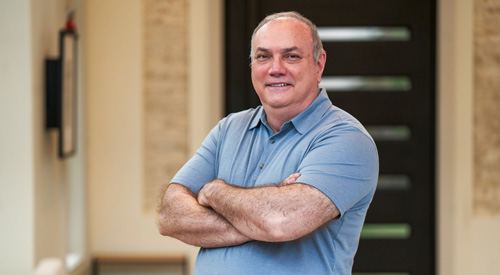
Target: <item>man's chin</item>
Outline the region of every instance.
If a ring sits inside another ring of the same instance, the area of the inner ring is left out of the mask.
[[[264,104],[264,106],[268,106],[266,107],[276,109],[286,108],[290,105],[288,101],[282,100],[275,100],[273,101],[269,101]]]

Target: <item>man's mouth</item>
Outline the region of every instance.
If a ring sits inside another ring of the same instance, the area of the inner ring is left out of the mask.
[[[279,87],[290,86],[290,84],[284,83],[277,83],[273,84],[269,84],[266,86],[275,87]]]

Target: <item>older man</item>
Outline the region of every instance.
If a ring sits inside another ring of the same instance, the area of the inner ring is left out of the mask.
[[[318,87],[325,66],[326,56],[315,26],[307,19],[293,11],[269,15],[257,26],[252,37],[251,59],[253,84],[263,106],[232,114],[223,119],[212,130],[196,153],[176,175],[163,196],[159,224],[160,233],[200,247],[195,269],[195,274],[350,274],[364,219],[375,190],[378,176],[378,158],[375,144],[364,128],[354,117],[331,104],[325,90]]]

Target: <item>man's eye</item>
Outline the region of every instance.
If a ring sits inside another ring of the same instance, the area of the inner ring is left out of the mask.
[[[288,59],[296,60],[297,59],[301,59],[301,56],[292,54],[293,55],[288,55],[288,57],[287,55]]]
[[[270,57],[268,55],[260,54],[261,55],[257,55],[256,59],[260,60],[264,60]]]

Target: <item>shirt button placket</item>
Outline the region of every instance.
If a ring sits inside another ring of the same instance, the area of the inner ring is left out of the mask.
[[[270,138],[269,140],[270,144],[274,144],[275,142],[275,138]],[[259,169],[263,169],[264,165],[264,163],[260,164],[259,167],[258,165]]]

